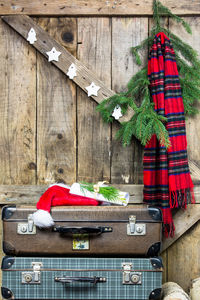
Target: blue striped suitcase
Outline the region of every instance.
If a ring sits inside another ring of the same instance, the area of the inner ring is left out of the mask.
[[[160,299],[162,276],[162,262],[160,258],[93,258],[74,257],[67,258],[13,257],[5,256],[2,262],[2,295],[4,299],[94,299],[110,300],[118,299],[147,300]]]

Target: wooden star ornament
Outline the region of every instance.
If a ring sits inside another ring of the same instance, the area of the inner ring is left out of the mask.
[[[59,57],[61,53],[62,52],[57,51],[55,47],[54,46],[51,50],[51,51],[45,53],[48,55],[48,60],[49,62],[54,60],[55,61],[59,62],[57,61],[59,61]]]
[[[85,89],[86,89],[88,93],[88,97],[93,96],[91,95],[97,96],[98,92],[100,88],[99,86],[98,86],[94,84],[96,83],[92,82],[89,87],[88,85]]]

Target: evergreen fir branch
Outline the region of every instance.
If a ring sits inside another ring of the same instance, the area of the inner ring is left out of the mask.
[[[138,48],[137,50],[136,47],[132,47],[132,52],[135,57],[136,61],[137,66],[138,65],[141,65],[142,64],[140,56],[138,52]]]
[[[175,22],[180,23],[182,24],[186,31],[190,34],[192,34],[192,32],[191,28],[187,22],[182,18],[172,13],[167,7],[163,6],[161,2],[159,1],[154,0],[153,9],[154,14],[155,16],[156,24],[158,23],[157,19],[161,19],[159,18],[163,16],[171,17]]]
[[[200,81],[200,67],[199,69],[194,67],[194,66],[189,65],[186,61],[181,58],[177,52],[175,52],[177,64],[177,66],[180,77],[181,79],[181,75],[183,77],[189,77],[191,81],[195,81],[196,82]]]
[[[116,137],[121,139],[124,146],[130,145],[133,135],[140,140],[142,145],[145,145],[150,139],[153,134],[155,134],[162,145],[166,147],[170,146],[169,136],[164,124],[166,120],[166,118],[154,111],[154,106],[149,91],[149,82],[147,72],[147,66],[145,66],[132,77],[127,86],[127,91],[104,100],[97,108],[101,113],[104,120],[110,122],[114,119],[111,116],[116,105],[120,105],[124,114],[129,106],[134,110],[134,114],[128,122],[123,122],[119,130],[116,134]],[[194,107],[195,103],[200,100],[200,61],[197,53],[191,46],[184,42],[177,36],[168,29],[162,26],[161,17],[169,17],[183,26],[188,33],[191,33],[191,29],[188,23],[183,19],[175,15],[166,7],[161,4],[160,1],[154,0],[153,5],[153,17],[154,25],[151,30],[149,37],[144,40],[137,46],[132,48],[132,52],[137,64],[141,66],[141,60],[139,52],[143,48],[151,47],[156,34],[162,31],[170,38],[174,48],[182,93],[185,115],[195,114],[199,111]],[[139,105],[138,98],[141,104]]]
[[[135,58],[136,62],[136,64],[141,65],[141,59],[139,53],[138,54],[139,50],[140,50],[146,47],[151,47],[151,46],[153,42],[153,38],[154,37],[150,36],[149,37],[142,41],[140,45],[136,46],[131,48],[131,50]]]
[[[96,110],[100,112],[102,115],[103,120],[106,122],[112,122],[114,118],[113,119],[112,114],[116,106],[118,105],[120,106],[122,110],[122,114],[125,114],[127,110],[128,106],[129,102],[130,104],[131,99],[126,97],[125,98],[123,94],[116,95],[118,94],[115,95],[110,97],[111,98],[105,99],[97,106]]]
[[[198,58],[198,54],[191,46],[186,43],[185,43],[178,38],[178,37],[173,34],[171,34],[171,38],[170,38],[173,45],[173,47],[176,52],[180,52],[183,57],[191,64],[196,68],[200,66],[200,62]]]
[[[153,18],[156,28],[158,28],[159,31],[160,25],[160,18],[162,6],[159,7],[160,2],[155,0],[153,2]]]
[[[119,197],[119,190],[114,187],[110,186],[101,186],[100,185],[98,194],[100,194],[107,200],[113,202],[117,201]],[[86,190],[90,192],[95,193],[94,186],[94,184],[85,182],[81,182],[80,185],[81,190],[84,194],[84,190]]]

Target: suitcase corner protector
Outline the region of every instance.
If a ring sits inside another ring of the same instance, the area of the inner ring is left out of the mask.
[[[150,216],[154,221],[158,222],[162,222],[162,212],[160,208],[153,206],[148,206],[148,212]]]
[[[2,210],[2,220],[8,220],[13,214],[16,210],[16,205],[7,205],[3,207]]]
[[[3,256],[1,267],[2,271],[3,270],[9,269],[14,263],[15,262],[15,258],[11,256],[5,256],[4,258]]]
[[[152,257],[151,259],[150,257],[150,261],[152,265],[152,267],[155,269],[159,269],[160,271],[163,267],[162,258],[160,257]]]
[[[4,241],[3,241],[2,245],[3,251],[5,254],[10,255],[16,255],[16,250],[12,244],[8,242]]]
[[[147,252],[147,257],[154,257],[158,256],[161,250],[161,242],[157,242],[153,244],[149,247],[149,248]]]
[[[14,298],[14,296],[11,290],[5,287],[1,287],[2,298],[3,297],[5,299],[12,299],[13,300]]]
[[[150,293],[149,298],[149,300],[161,300],[161,293],[162,289],[160,288],[158,288],[154,290]]]

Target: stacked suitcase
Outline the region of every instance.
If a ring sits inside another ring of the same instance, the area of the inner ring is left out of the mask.
[[[32,215],[36,208],[7,206],[3,208],[2,216],[3,224],[3,249],[6,255],[3,259],[2,264],[3,277],[2,282],[2,295],[4,299],[89,299],[94,300],[98,299],[107,300],[121,299],[144,300],[160,300],[162,277],[162,262],[158,255],[160,250],[162,219],[160,209],[144,206],[130,205],[126,207],[117,206],[69,207],[56,207],[52,209],[52,215],[56,225],[50,229],[39,229],[33,224]]]

